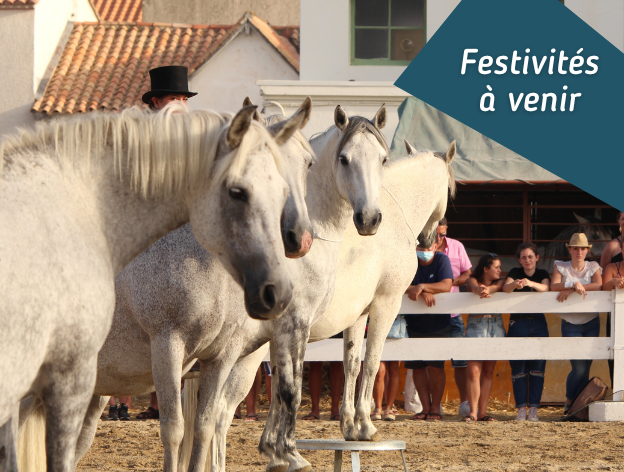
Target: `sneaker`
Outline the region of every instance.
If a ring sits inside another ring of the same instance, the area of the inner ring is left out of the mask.
[[[537,407],[530,407],[528,413],[528,415],[527,420],[530,421],[534,422],[538,422],[539,420],[537,412]]]
[[[128,410],[128,405],[124,404],[126,403],[121,403],[118,408],[118,415],[120,420],[129,420],[130,418]]]
[[[518,413],[516,418],[515,421],[523,422],[527,420],[527,409],[526,407],[522,407],[518,409]]]
[[[109,406],[109,410],[108,419],[111,420],[115,421],[119,419],[118,413],[118,409],[116,405],[114,406],[110,405],[112,406]]]
[[[460,417],[464,417],[469,415],[470,413],[470,406],[468,401],[464,401],[459,405],[458,414]]]

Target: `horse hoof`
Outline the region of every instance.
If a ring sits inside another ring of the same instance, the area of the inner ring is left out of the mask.
[[[308,472],[313,469],[311,465],[308,465],[301,468],[296,469],[292,469],[294,470],[289,472]]]
[[[277,465],[273,466],[267,466],[266,468],[266,472],[288,472],[288,465]]]
[[[381,441],[381,436],[379,432],[377,431],[371,436],[365,437],[361,437],[357,440],[364,441],[373,442],[377,442]]]

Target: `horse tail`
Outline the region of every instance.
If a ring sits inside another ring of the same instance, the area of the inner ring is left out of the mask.
[[[46,422],[43,405],[39,405],[27,418],[20,429],[18,443],[18,467],[21,472],[46,472],[46,460],[45,437]]]
[[[178,470],[181,472],[186,472],[189,466],[194,438],[194,425],[197,408],[197,400],[199,388],[199,381],[196,377],[184,380],[183,399],[184,436],[179,450],[179,455]]]

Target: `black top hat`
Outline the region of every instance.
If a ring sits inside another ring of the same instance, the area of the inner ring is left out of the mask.
[[[188,91],[188,69],[184,66],[166,66],[153,69],[149,71],[151,82],[151,90],[142,96],[143,103],[150,104],[152,97],[159,97],[171,94],[181,94],[190,97],[197,95],[197,93]]]

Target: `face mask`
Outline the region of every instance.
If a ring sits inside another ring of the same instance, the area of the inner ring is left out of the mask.
[[[429,262],[434,256],[434,251],[418,251],[417,249],[417,257],[424,262]]]

